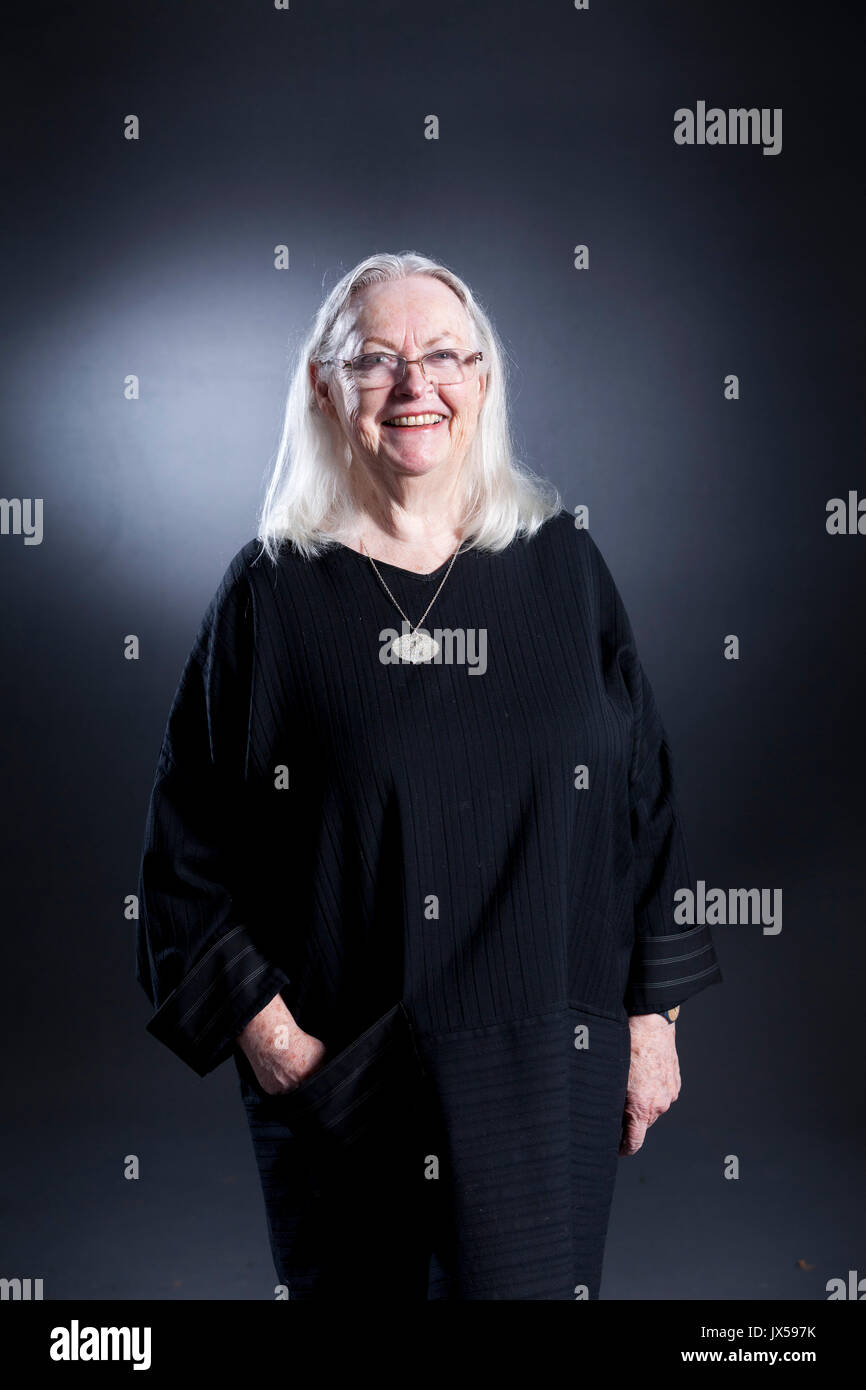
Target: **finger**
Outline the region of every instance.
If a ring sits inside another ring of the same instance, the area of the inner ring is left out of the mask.
[[[625,1118],[619,1153],[624,1156],[630,1156],[637,1152],[642,1146],[645,1137],[647,1126],[643,1119],[628,1112]]]

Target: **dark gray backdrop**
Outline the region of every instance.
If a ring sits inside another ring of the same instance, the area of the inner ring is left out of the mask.
[[[169,703],[201,615],[231,556],[250,538],[277,436],[291,350],[334,279],[371,251],[413,249],[444,260],[468,280],[493,316],[514,363],[512,402],[521,456],[590,512],[590,525],[622,592],[674,746],[683,815],[696,874],[712,886],[783,889],[783,931],[772,937],[749,925],[715,928],[725,982],[685,1006],[678,1034],[684,1092],[636,1157],[621,1160],[602,1297],[824,1299],[827,1278],[865,1271],[861,993],[864,953],[863,536],[828,536],[826,500],[866,486],[863,462],[863,213],[859,67],[863,33],[851,6],[732,3],[475,3],[429,9],[397,3],[212,3],[40,6],[7,23],[3,390],[2,495],[44,498],[43,544],[2,535],[4,1074],[1,1275],[45,1279],[45,1297],[272,1298],[274,1279],[251,1149],[230,1063],[203,1082],[143,1031],[151,1010],[133,978],[133,925],[123,919],[124,896],[135,891],[146,803]],[[672,113],[697,104],[783,108],[783,148],[676,146]],[[138,633],[142,659],[123,660],[123,638]],[[727,633],[740,635],[740,661],[722,659]],[[590,246],[590,270],[572,268],[575,244]],[[141,377],[141,400],[123,399],[126,374]],[[273,246],[286,242],[291,269],[273,269]],[[127,114],[140,116],[141,139],[122,138]],[[726,374],[740,377],[740,400],[723,399]],[[140,1181],[123,1180],[127,1154],[141,1160]],[[722,1177],[727,1154],[740,1157],[739,1181]],[[428,113],[441,120],[439,141],[423,139]]]

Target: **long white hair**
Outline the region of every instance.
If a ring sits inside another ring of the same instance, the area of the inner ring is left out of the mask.
[[[355,293],[370,285],[423,273],[441,280],[457,295],[473,326],[483,358],[478,369],[488,377],[475,435],[463,464],[463,507],[464,545],[495,551],[505,548],[518,534],[531,535],[562,507],[558,490],[515,459],[507,403],[505,354],[494,327],[467,285],[449,268],[415,252],[372,254],[341,278],[320,307],[307,338],[300,347],[290,381],[280,442],[259,518],[257,536],[273,562],[286,539],[309,559],[334,542],[331,533],[351,523],[351,497],[345,474],[352,454],[339,426],[318,408],[308,366],[314,359],[339,358],[353,325]]]

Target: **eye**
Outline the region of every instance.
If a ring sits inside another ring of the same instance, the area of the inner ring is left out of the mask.
[[[372,353],[362,355],[356,358],[354,364],[358,369],[363,370],[385,363],[391,364],[396,360],[392,355],[385,353]]]
[[[457,361],[458,355],[454,350],[439,350],[429,354],[429,360],[439,364],[452,364]]]

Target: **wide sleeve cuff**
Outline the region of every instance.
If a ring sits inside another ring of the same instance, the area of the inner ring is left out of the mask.
[[[252,1018],[290,982],[282,969],[263,956],[243,926],[238,924],[216,941],[192,967],[168,996],[147,1024],[147,1031],[166,1045],[203,1078],[231,1055],[238,1035]]]
[[[702,924],[673,934],[636,938],[631,958],[629,981],[624,1000],[628,1015],[645,1014],[670,1008],[712,984],[722,982],[722,976],[707,924]]]

